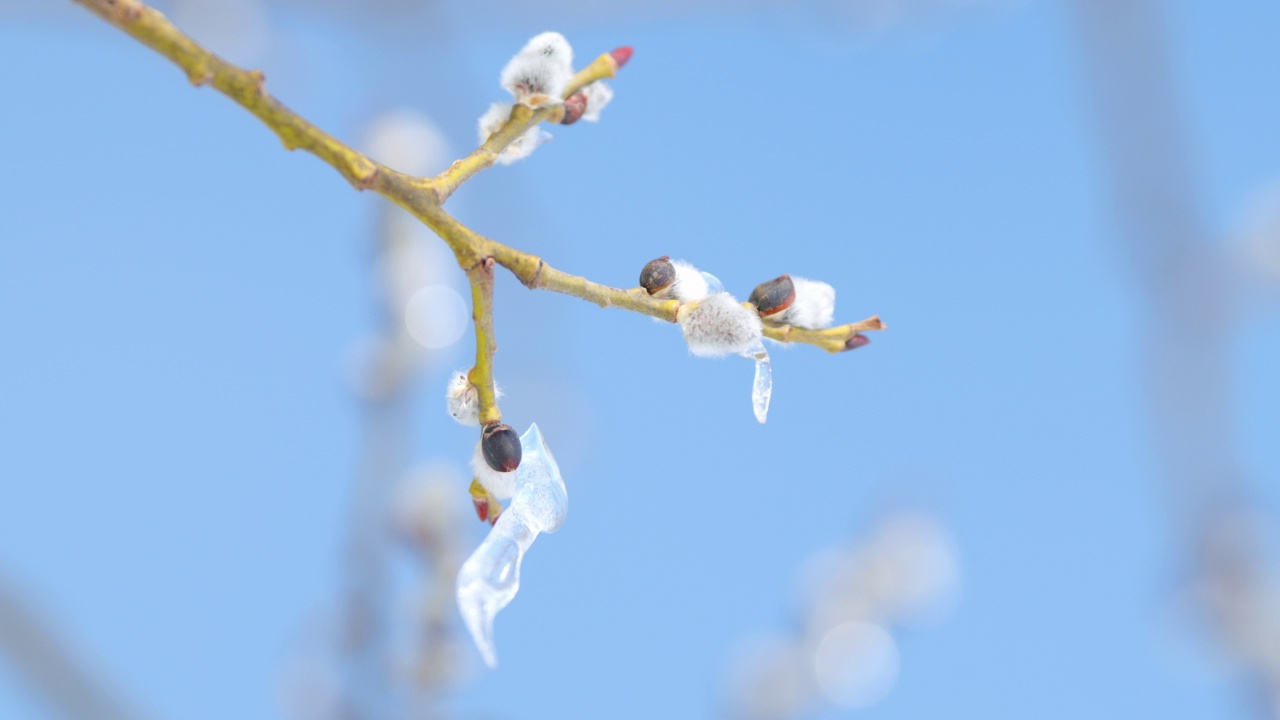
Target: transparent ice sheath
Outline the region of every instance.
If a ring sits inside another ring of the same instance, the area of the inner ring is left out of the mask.
[[[709,296],[724,292],[724,287],[722,282],[713,274],[702,271],[699,272],[706,282],[708,286],[707,296]]]
[[[464,563],[459,571],[456,588],[459,609],[478,649],[489,667],[495,667],[497,662],[493,634],[493,619],[518,593],[521,561],[539,533],[553,532],[561,526],[567,513],[567,492],[556,463],[535,422],[521,437],[522,459],[517,471],[516,489],[509,507],[503,511],[485,539]]]
[[[752,401],[753,411],[758,422],[762,424],[766,422],[772,391],[772,378],[770,358],[762,342],[758,342],[754,347],[739,354],[755,361],[755,372],[752,391]]]

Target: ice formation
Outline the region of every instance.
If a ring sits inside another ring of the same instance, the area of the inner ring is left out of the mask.
[[[758,422],[762,424],[766,423],[772,392],[772,379],[771,362],[767,351],[762,342],[758,342],[754,347],[739,354],[755,361],[755,371],[752,392],[752,404],[754,414]]]
[[[522,460],[516,474],[515,493],[510,505],[500,516],[483,542],[463,564],[457,578],[457,598],[459,609],[477,647],[488,666],[495,667],[497,662],[493,634],[493,619],[518,593],[521,561],[539,533],[556,531],[563,523],[567,512],[567,492],[556,463],[535,422],[521,438]]]

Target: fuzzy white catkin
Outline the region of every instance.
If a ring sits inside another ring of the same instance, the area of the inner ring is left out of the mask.
[[[489,466],[484,457],[481,444],[477,443],[474,454],[471,460],[471,466],[474,476],[486,490],[498,500],[510,499],[514,495],[517,472],[513,471],[504,473],[495,470]]]
[[[795,298],[793,304],[783,313],[782,322],[801,328],[814,329],[828,327],[833,322],[835,298],[835,289],[826,283],[793,276],[791,279],[795,290]]]
[[[503,69],[500,78],[501,85],[513,94],[517,102],[559,101],[561,95],[572,76],[572,48],[563,36],[556,32],[544,32],[531,39],[522,50],[513,57]]]
[[[475,426],[479,424],[479,405],[478,390],[470,381],[466,372],[461,370],[453,372],[446,391],[446,403],[449,414],[462,425]]]
[[[498,162],[507,165],[529,156],[536,148],[551,136],[538,127],[531,127],[498,155]],[[508,103],[494,103],[478,121],[478,137],[481,144],[487,141],[491,135],[500,130],[509,118],[513,106]]]
[[[675,274],[675,280],[665,294],[676,299],[683,303],[691,302],[705,298],[709,293],[709,286],[705,277],[699,269],[691,264],[680,260],[674,260],[672,264]]]
[[[612,99],[614,94],[612,88],[602,81],[598,81],[589,85],[582,91],[586,99],[585,111],[582,116],[582,120],[594,122],[599,121],[601,111]]]
[[[701,357],[721,357],[748,351],[761,342],[762,332],[761,321],[755,312],[743,306],[734,298],[727,293],[719,293],[708,296],[695,304],[681,305],[677,316],[691,353]]]

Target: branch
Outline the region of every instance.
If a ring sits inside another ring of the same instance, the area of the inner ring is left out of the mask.
[[[865,338],[860,335],[860,331],[877,331],[887,329],[887,325],[882,322],[877,315],[864,320],[835,327],[822,329],[808,329],[782,324],[763,323],[763,336],[784,343],[794,342],[813,345],[833,353],[854,349],[865,343]]]
[[[208,84],[249,110],[282,139],[286,149],[304,149],[334,168],[358,190],[374,190],[415,216],[449,244],[461,268],[468,271],[489,258],[506,268],[531,289],[544,289],[580,298],[604,307],[616,307],[675,323],[678,301],[652,299],[641,287],[626,290],[610,287],[555,269],[540,258],[479,235],[448,215],[440,205],[464,182],[493,164],[499,154],[530,128],[543,121],[558,121],[564,109],[558,103],[533,108],[517,104],[507,124],[476,150],[436,178],[416,178],[383,166],[312,125],[266,92],[262,71],[246,71],[220,58],[191,39],[157,11],[136,0],[74,0],[179,66],[196,86]],[[870,320],[825,330],[810,330],[765,324],[765,336],[779,341],[814,345],[832,352],[847,349],[858,331],[880,329],[884,326]],[[575,75],[565,92],[565,98],[597,80],[613,77],[630,50],[624,48],[602,55]]]
[[[493,376],[493,356],[496,350],[492,313],[493,304],[494,258],[488,257],[466,271],[472,288],[473,313],[476,341],[476,354],[475,363],[469,374],[469,380],[477,388],[479,403],[479,421],[482,428],[501,421],[501,413],[496,404],[496,394]]]
[[[0,576],[0,654],[8,655],[22,683],[43,695],[54,711],[69,720],[141,720],[144,716],[138,713],[106,684],[92,673],[45,619],[9,585],[8,578]]]

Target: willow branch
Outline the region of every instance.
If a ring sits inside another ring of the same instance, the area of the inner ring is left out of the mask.
[[[518,104],[513,107],[511,115],[507,122],[478,148],[467,156],[454,162],[450,167],[431,181],[439,203],[443,203],[464,183],[479,172],[493,166],[502,152],[531,128],[557,114],[563,116],[563,104],[544,104],[535,108],[522,104]]]
[[[763,333],[765,337],[784,343],[800,343],[813,345],[833,353],[840,352],[858,347],[855,339],[860,337],[860,332],[884,330],[888,327],[876,315],[864,320],[826,329],[807,329],[784,324],[773,324],[766,322],[763,327]]]
[[[477,388],[479,403],[479,420],[482,427],[501,421],[501,413],[496,404],[496,394],[493,376],[493,358],[496,348],[492,314],[493,309],[494,259],[488,256],[467,271],[472,290],[473,318],[476,340],[476,352],[475,363],[469,374],[469,380]]]
[[[439,202],[443,203],[464,183],[478,173],[493,166],[502,152],[526,132],[543,121],[558,122],[564,115],[564,106],[560,104],[545,104],[535,107],[517,103],[513,108],[507,123],[484,142],[481,146],[464,158],[457,160],[446,170],[431,180]],[[591,83],[616,76],[618,64],[611,54],[605,52],[573,76],[561,96],[561,100],[566,99]]]
[[[555,269],[540,258],[479,235],[448,215],[440,205],[464,182],[491,165],[508,145],[539,122],[557,120],[563,106],[555,104],[532,108],[517,104],[508,123],[474,152],[434,179],[416,178],[381,165],[311,124],[267,93],[263,72],[244,70],[220,58],[191,39],[157,11],[136,0],[74,0],[177,65],[196,86],[208,84],[251,112],[280,137],[286,148],[306,150],[334,168],[357,189],[377,192],[415,216],[444,240],[453,251],[460,267],[469,271],[488,258],[505,267],[531,289],[544,289],[580,298],[604,307],[616,307],[675,323],[678,304],[675,300],[655,300],[639,288],[619,290]],[[860,323],[819,331],[766,325],[764,335],[778,341],[814,345],[832,352],[844,349],[858,330],[881,329]],[[575,75],[565,90],[565,97],[598,80],[614,77],[618,66],[611,54],[605,53]]]

